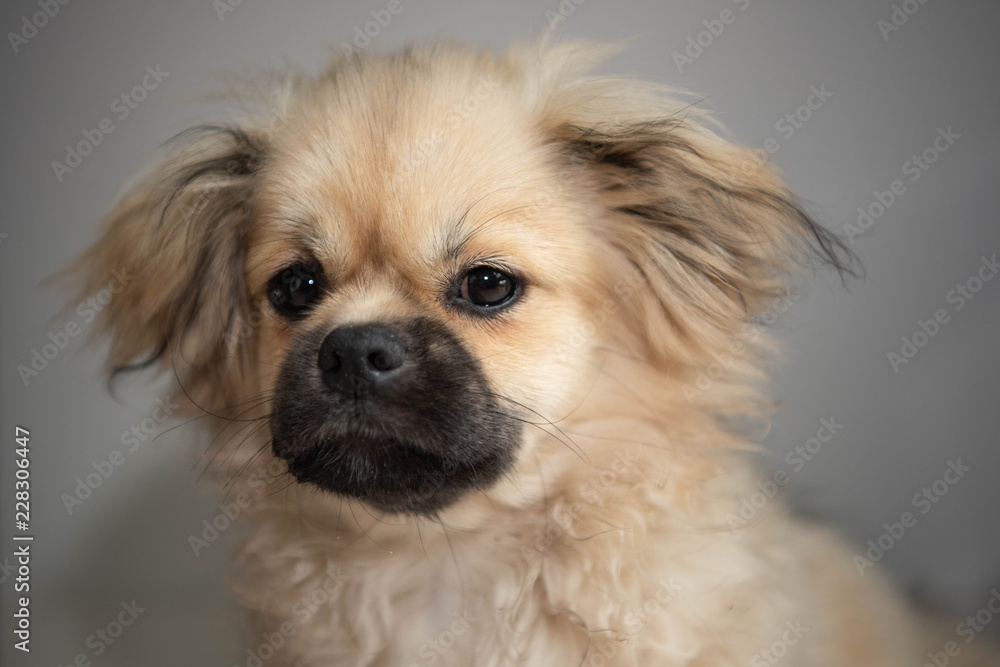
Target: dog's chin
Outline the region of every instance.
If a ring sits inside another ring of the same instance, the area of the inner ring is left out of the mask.
[[[454,454],[439,455],[428,451],[428,447],[413,441],[406,441],[382,434],[376,435],[348,435],[316,442],[303,454],[284,457],[290,472],[299,482],[343,496],[360,500],[378,510],[391,513],[432,514],[455,503],[465,495],[488,487],[511,466],[511,457],[506,450],[496,450],[472,459]],[[275,451],[288,451],[288,447],[276,442]]]

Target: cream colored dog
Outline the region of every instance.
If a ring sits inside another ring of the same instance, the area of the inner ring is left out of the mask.
[[[768,338],[755,324],[781,298],[794,267],[816,260],[847,269],[850,253],[812,221],[767,165],[718,136],[707,119],[679,96],[647,83],[585,76],[610,50],[590,43],[514,49],[503,57],[451,45],[335,59],[321,76],[283,75],[259,97],[269,106],[255,119],[186,132],[156,170],[132,186],[111,217],[104,236],[78,263],[85,292],[104,284],[114,268],[136,277],[101,313],[115,371],[148,364],[175,373],[193,411],[215,420],[207,460],[253,519],[255,530],[238,557],[236,589],[253,618],[243,665],[674,665],[920,666],[948,637],[929,636],[873,571],[859,576],[849,551],[827,532],[792,517],[775,498],[749,523],[737,519],[741,501],[761,479],[740,453],[754,443],[746,424],[767,420],[769,405],[756,391]],[[976,664],[969,648],[950,664]]]

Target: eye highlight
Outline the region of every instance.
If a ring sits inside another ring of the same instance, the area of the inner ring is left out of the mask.
[[[270,280],[268,288],[268,297],[271,303],[280,314],[290,319],[301,319],[308,315],[325,290],[326,282],[322,269],[318,262],[313,261],[289,266],[278,273]]]
[[[481,308],[494,308],[509,303],[515,298],[517,291],[517,282],[512,275],[496,267],[484,265],[472,268],[465,274],[460,285],[460,295],[461,299]]]

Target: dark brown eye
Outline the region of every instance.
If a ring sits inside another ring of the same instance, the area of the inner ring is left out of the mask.
[[[496,268],[488,266],[480,266],[472,269],[466,274],[461,284],[460,290],[461,298],[477,306],[486,308],[499,306],[506,303],[512,299],[516,291],[515,279],[509,274]]]
[[[320,265],[316,262],[310,262],[293,265],[282,270],[271,279],[268,290],[269,300],[279,313],[291,319],[304,318],[320,299],[325,288],[325,279]]]

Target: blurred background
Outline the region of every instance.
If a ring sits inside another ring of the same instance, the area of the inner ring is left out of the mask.
[[[243,665],[238,612],[225,580],[238,528],[229,528],[195,556],[187,539],[218,513],[219,498],[197,483],[190,444],[199,434],[166,418],[168,384],[128,378],[113,399],[100,376],[101,349],[81,347],[92,304],[60,312],[64,295],[40,283],[87,245],[119,189],[167,138],[194,124],[217,119],[222,108],[197,99],[224,74],[296,63],[314,72],[341,43],[382,51],[446,36],[497,49],[553,30],[556,38],[639,39],[604,69],[700,92],[740,142],[766,151],[826,227],[849,237],[868,274],[845,289],[835,276],[821,275],[796,290],[774,328],[787,344],[785,358],[774,366],[774,396],[784,402],[765,441],[764,468],[786,473],[789,483],[778,490],[805,511],[837,522],[864,554],[907,511],[917,520],[873,565],[912,592],[947,606],[954,625],[983,608],[1000,582],[1000,449],[998,441],[1000,338],[1000,211],[998,99],[1000,4],[992,2],[729,0],[620,2],[581,0],[482,2],[399,0],[401,10],[385,22],[388,0],[342,2],[235,0],[60,2],[56,0],[7,0],[0,13],[5,39],[0,58],[4,84],[0,192],[0,420],[3,435],[0,570],[3,665],[71,665],[80,655],[98,665]],[[32,641],[30,657],[12,649],[14,426],[31,429]],[[137,618],[117,638],[96,636],[124,611]],[[87,155],[70,156],[67,146],[94,143]],[[984,631],[1000,635],[1000,618]]]

